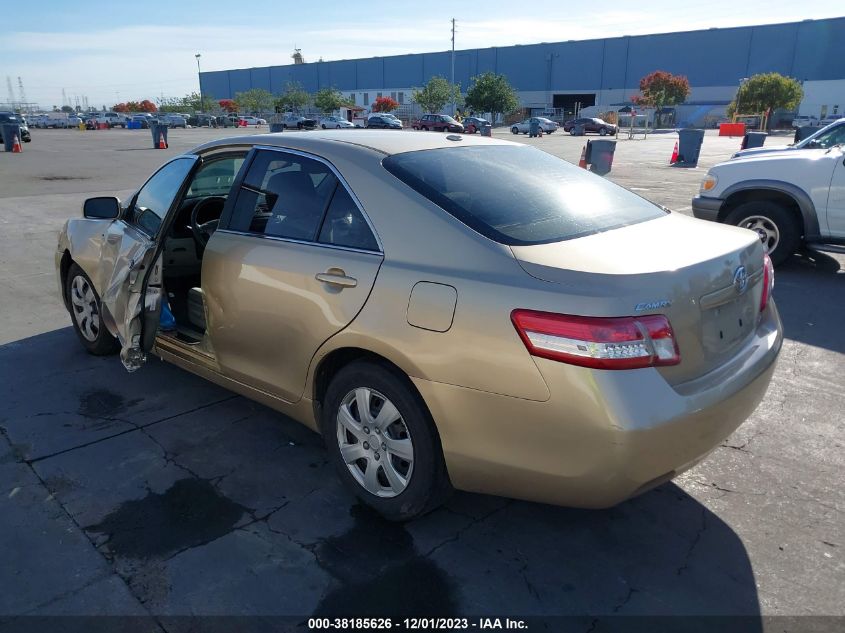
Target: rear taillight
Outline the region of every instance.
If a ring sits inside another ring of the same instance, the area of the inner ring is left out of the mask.
[[[764,254],[763,271],[763,286],[760,303],[760,312],[762,312],[766,307],[770,299],[774,285],[774,271],[772,262],[768,254]]]
[[[667,318],[662,315],[651,315],[639,317],[584,317],[518,309],[511,313],[512,322],[530,353],[535,356],[576,365],[600,369],[628,369],[679,364],[680,357],[672,328]]]

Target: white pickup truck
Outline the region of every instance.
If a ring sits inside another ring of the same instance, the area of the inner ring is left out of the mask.
[[[699,194],[693,198],[692,207],[695,217],[739,226],[756,231],[775,265],[783,262],[803,244],[821,243],[845,244],[845,143],[822,149],[788,150],[743,156],[718,164],[709,170],[701,185]]]

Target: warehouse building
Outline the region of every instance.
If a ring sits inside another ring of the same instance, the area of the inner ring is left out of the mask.
[[[455,79],[465,91],[474,76],[487,71],[505,74],[518,92],[523,107],[539,111],[571,112],[576,108],[589,108],[593,111],[623,107],[637,91],[640,78],[657,69],[688,76],[692,92],[676,116],[699,125],[708,117],[721,116],[742,79],[755,74],[774,71],[801,80],[806,95],[798,111],[821,118],[845,111],[845,17],[779,24],[702,30],[673,33],[463,50],[455,51]],[[438,52],[205,72],[200,75],[202,90],[216,99],[234,98],[237,93],[259,87],[278,95],[289,81],[299,82],[309,93],[328,87],[337,88],[365,109],[379,96],[390,95],[401,104],[410,104],[412,89],[421,86],[433,76],[451,76],[451,52]]]

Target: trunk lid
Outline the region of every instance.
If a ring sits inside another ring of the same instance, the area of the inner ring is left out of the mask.
[[[678,384],[698,377],[718,367],[732,357],[753,334],[756,327],[762,290],[763,248],[757,236],[752,231],[698,220],[673,213],[657,219],[576,239],[548,244],[510,247],[522,268],[531,276],[561,286],[562,298],[557,313],[591,316],[634,316],[660,313],[669,317],[680,352],[680,365],[658,368],[669,383]],[[741,289],[741,271],[743,267],[747,276],[745,287]]]

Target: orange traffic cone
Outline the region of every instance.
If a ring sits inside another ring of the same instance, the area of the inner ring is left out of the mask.
[[[582,152],[578,165],[579,167],[585,169],[587,168],[586,157],[586,144],[582,150]]]
[[[676,141],[669,163],[674,164],[678,162],[679,154],[679,146],[677,141]]]
[[[158,149],[167,149],[167,145],[165,141],[163,132],[161,132],[159,138]]]
[[[16,133],[13,140],[13,144],[12,153],[22,153],[22,147],[19,139],[17,134]]]

